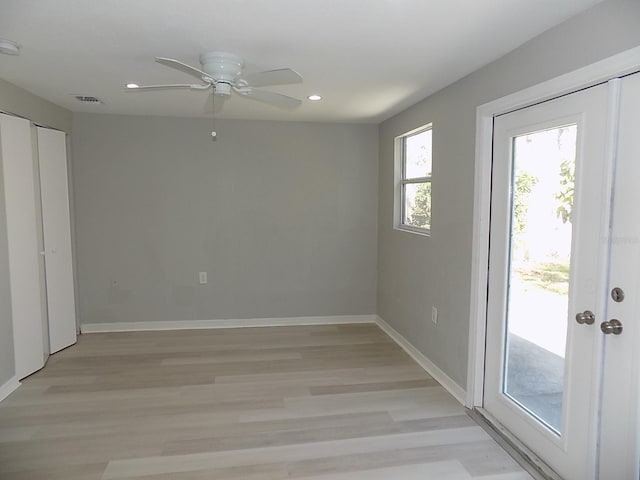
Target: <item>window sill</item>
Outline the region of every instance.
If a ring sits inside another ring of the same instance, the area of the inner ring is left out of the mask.
[[[430,237],[430,229],[424,229],[416,227],[412,227],[404,225],[398,225],[394,226],[394,230],[396,230],[409,233],[418,235],[426,237]]]

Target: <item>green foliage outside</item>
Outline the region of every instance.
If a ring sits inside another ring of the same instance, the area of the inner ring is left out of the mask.
[[[520,268],[515,270],[523,280],[539,288],[562,295],[567,295],[569,283],[569,265],[565,263],[549,262],[543,262],[524,268]]]
[[[528,262],[515,270],[523,280],[535,287],[564,296],[568,294],[569,278],[569,265],[568,261],[551,261],[532,263]],[[563,223],[572,223],[572,218],[575,178],[575,163],[573,158],[563,160],[560,164],[559,174],[560,180],[560,190],[553,196],[558,202],[555,213]],[[513,232],[516,237],[523,233],[526,227],[526,216],[528,207],[529,197],[538,182],[538,178],[526,172],[518,172],[515,179]],[[565,129],[559,129],[557,141],[559,149]]]
[[[519,171],[516,176],[515,183],[515,190],[513,212],[513,234],[516,235],[521,234],[524,230],[526,222],[526,215],[528,207],[528,198],[532,191],[534,186],[539,182],[538,178],[527,172]]]
[[[560,203],[556,210],[557,217],[561,219],[563,223],[572,222],[572,211],[574,195],[575,175],[574,166],[574,162],[569,160],[562,160],[560,167],[560,178],[561,190],[555,194],[555,199],[559,201]]]
[[[427,183],[422,183],[418,185],[413,205],[411,205],[410,214],[407,222],[411,225],[424,228],[429,228],[431,223],[431,182]]]

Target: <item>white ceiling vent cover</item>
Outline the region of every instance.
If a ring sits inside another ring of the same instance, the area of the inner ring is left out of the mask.
[[[83,103],[92,104],[103,104],[105,103],[96,97],[92,96],[80,95],[75,95],[74,93],[75,98],[79,101]]]

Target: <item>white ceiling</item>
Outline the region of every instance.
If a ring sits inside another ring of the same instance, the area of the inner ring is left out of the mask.
[[[0,55],[0,77],[73,111],[143,115],[204,116],[207,93],[191,91],[124,92],[124,83],[191,83],[193,78],[153,62],[156,56],[171,57],[198,67],[199,53],[217,50],[228,51],[244,57],[246,73],[289,66],[303,75],[304,84],[273,87],[269,89],[306,100],[297,110],[288,111],[236,96],[226,103],[218,117],[231,118],[378,123],[519,46],[527,40],[599,2],[600,0],[128,0],[0,0],[0,37],[17,41],[22,48],[20,57]],[[106,103],[96,106],[81,104],[71,94],[93,95]],[[323,96],[323,101],[312,103],[305,98],[314,92]]]

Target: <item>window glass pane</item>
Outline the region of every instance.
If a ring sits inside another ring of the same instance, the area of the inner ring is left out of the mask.
[[[430,177],[432,169],[432,130],[430,129],[414,135],[405,137],[404,147],[405,163],[405,179],[421,177]]]
[[[569,276],[571,257],[572,218],[577,129],[576,124],[516,136],[513,141],[513,181],[511,248],[509,271],[509,290],[507,304],[507,342],[505,359],[504,392],[533,416],[557,433],[561,433],[564,387],[564,362],[567,334]]]
[[[405,193],[404,198],[404,224],[411,226],[428,229],[431,222],[431,182],[425,182],[427,183],[406,184],[404,189]]]

